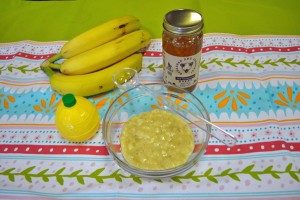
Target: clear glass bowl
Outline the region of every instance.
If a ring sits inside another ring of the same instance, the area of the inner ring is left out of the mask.
[[[211,130],[211,126],[190,115],[186,112],[184,115],[193,132],[195,146],[193,152],[186,163],[174,168],[163,170],[145,170],[134,167],[125,160],[122,154],[120,139],[122,132],[122,128],[125,122],[133,116],[140,114],[140,113],[150,111],[157,108],[172,111],[166,106],[162,106],[158,104],[154,97],[144,92],[137,87],[133,87],[123,93],[115,99],[108,109],[103,119],[102,128],[103,137],[107,148],[110,154],[120,167],[130,173],[141,177],[158,178],[169,177],[183,172],[190,168],[199,161],[199,160],[204,153],[210,137]],[[165,84],[150,83],[152,84],[144,84],[151,89],[162,94],[162,95],[178,105],[183,107],[186,109],[191,111],[197,115],[202,117],[209,121],[210,121],[209,115],[206,109],[200,100],[191,93],[182,89],[176,88],[177,92],[169,90],[170,86]],[[196,123],[199,127],[192,124]]]

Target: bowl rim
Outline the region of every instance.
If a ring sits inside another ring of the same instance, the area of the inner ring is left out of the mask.
[[[119,166],[122,169],[132,174],[137,175],[141,177],[152,178],[161,178],[170,177],[180,173],[187,170],[193,166],[198,162],[200,157],[204,154],[210,137],[208,133],[201,149],[192,159],[185,163],[173,168],[161,170],[150,170],[138,168],[131,165],[127,163],[122,160],[114,153],[109,144],[107,138],[107,130],[106,126],[108,122],[107,118],[109,112],[118,100],[120,98],[125,94],[137,88],[137,85],[125,91],[122,91],[114,100],[109,106],[105,113],[105,114],[102,120],[102,134],[105,145],[110,155]],[[183,91],[183,93],[188,93],[199,103],[201,107],[206,120],[210,121],[210,117],[208,112],[206,108],[199,98],[194,95],[193,93],[186,90],[182,88],[179,88],[175,86],[170,84],[158,83],[147,83],[144,85],[160,85],[166,88],[171,87],[175,87],[175,88]],[[206,123],[207,132],[211,133],[211,126]]]

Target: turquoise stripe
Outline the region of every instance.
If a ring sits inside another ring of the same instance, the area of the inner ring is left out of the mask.
[[[250,155],[238,156],[231,155],[230,157],[223,157],[205,156],[200,160],[204,161],[208,161],[225,160],[239,160],[248,159],[265,158],[272,158],[280,156],[289,156],[295,158],[300,158],[300,155],[295,153],[296,154],[292,154],[288,152],[283,152],[281,153],[263,154]]]
[[[288,103],[288,106],[284,107],[273,102],[276,100],[281,100],[277,93],[281,92],[283,96],[287,96],[287,89],[290,87],[295,97],[300,91],[299,85],[295,84],[291,87],[287,84],[278,84],[278,86],[272,86],[269,82],[264,88],[262,86],[254,91],[245,87],[240,90],[238,84],[234,86],[228,83],[224,89],[221,82],[212,90],[208,85],[203,89],[198,88],[193,92],[203,103],[206,107],[209,113],[214,113],[218,118],[223,113],[231,114],[232,112],[231,100],[236,98],[236,112],[239,117],[242,113],[247,115],[249,112],[253,112],[258,116],[261,111],[268,113],[271,109],[275,114],[278,110],[282,110],[288,108],[294,112],[300,109],[300,105],[295,103],[294,99]],[[34,108],[35,105],[41,107],[40,102],[42,98],[48,103],[52,97],[53,91],[47,87],[46,91],[39,89],[33,93],[28,92],[20,94],[16,93],[12,94],[10,90],[4,90],[4,88],[0,88],[0,93],[1,93],[7,96],[14,96],[17,103],[11,103],[10,109],[5,109],[0,106],[0,113],[9,115],[10,116],[17,115],[19,116],[25,114],[26,116],[42,114],[42,117],[48,116],[48,118],[53,118],[55,108],[50,106],[38,113]],[[230,102],[220,109],[217,105],[226,98],[230,98]],[[215,101],[214,97],[225,91],[227,94]],[[103,116],[108,106],[106,104],[104,109],[99,110],[101,116]],[[246,105],[241,103],[237,98],[238,96],[248,103]],[[249,97],[244,97],[239,94],[239,92],[246,93]],[[57,94],[55,103],[57,103],[61,97]],[[116,94],[107,96],[113,99],[115,98]],[[97,103],[96,101],[92,103]],[[101,99],[96,100],[100,101]]]
[[[26,58],[15,56],[17,57],[12,58],[14,59],[4,60],[0,60],[0,63],[8,63],[12,64],[12,60],[15,61],[24,61],[29,63],[24,63],[24,65],[29,64],[27,65],[31,64],[32,65],[33,63],[37,63],[41,64],[45,59],[36,59]]]
[[[300,74],[300,71],[286,71],[262,72],[258,73],[242,72],[222,71],[223,72],[217,71],[213,72],[209,72],[201,73],[201,75],[200,75],[202,79],[208,76],[220,75],[223,77],[226,75],[230,75],[230,76],[234,75],[245,76],[249,76],[249,78],[256,78],[265,77],[263,76],[267,75],[272,78],[272,75],[296,75]],[[156,77],[149,75],[150,76],[142,74],[141,77],[141,79],[150,80],[155,80],[162,81],[162,76],[154,76]],[[253,81],[255,81],[254,79]],[[261,87],[263,87],[262,85]]]
[[[52,193],[20,190],[5,190],[1,189],[0,194],[4,194],[29,195],[48,197],[72,198],[97,198],[101,197],[108,198],[113,197],[130,198],[128,197],[135,198],[151,198],[149,199],[158,198],[197,198],[208,198],[208,197],[212,198],[219,197],[227,198],[248,197],[275,197],[282,196],[280,197],[286,196],[284,197],[291,196],[296,196],[300,195],[300,190],[295,190],[271,192],[251,192],[229,193],[224,192],[216,193],[217,192],[211,193],[205,193],[201,192],[197,193],[156,193],[146,194],[126,193],[104,192],[90,193],[92,192],[84,193],[83,192],[77,193],[64,193],[62,197],[60,193],[56,194]]]
[[[78,160],[83,161],[102,161],[100,162],[109,161],[113,161],[112,156],[100,157],[92,156],[94,157],[88,156],[79,156],[73,157],[57,156],[45,156],[47,155],[39,156],[36,155],[34,156],[21,155],[23,156],[16,155],[4,154],[0,156],[2,159],[6,159],[13,160],[11,159],[26,160],[49,160],[78,161]],[[286,152],[288,151],[281,151],[283,152],[273,153],[264,153],[241,155],[217,156],[219,155],[211,156],[206,156],[206,155],[201,158],[201,161],[207,161],[226,160],[235,160],[248,159],[265,158],[269,158],[283,156],[289,156],[295,158],[300,158],[300,154],[296,153]]]
[[[261,87],[255,90],[244,87],[243,89],[239,89],[239,85],[232,86],[231,84],[227,84],[225,88],[222,87],[221,82],[216,84],[218,85],[213,89],[208,86],[206,86],[204,90],[199,87],[193,92],[202,102],[206,107],[209,113],[213,113],[219,118],[222,113],[227,113],[229,117],[233,111],[232,109],[231,102],[234,98],[236,101],[236,113],[239,117],[243,114],[254,113],[258,116],[263,111],[267,113],[271,110],[275,113],[279,110],[284,110],[287,108],[291,109],[294,112],[300,109],[300,104],[294,104],[294,100],[288,103],[288,107],[284,107],[273,102],[279,99],[278,94],[280,92],[285,96],[287,96],[287,88],[291,87],[285,83],[283,85],[278,83],[278,86],[272,86],[269,82],[265,87]],[[230,98],[230,103],[228,100],[224,107],[218,109],[218,104],[226,98]],[[296,84],[293,84],[292,90],[295,95],[299,93],[300,89]],[[214,97],[222,93],[223,92],[227,93],[219,99],[215,100]],[[241,103],[237,98],[239,96],[248,104],[246,105]],[[243,97],[239,94],[241,92],[245,93],[249,96],[247,98]]]
[[[151,57],[151,61],[154,60],[160,61],[161,64],[162,62],[162,57]]]
[[[1,75],[3,80],[4,79],[11,81],[16,81],[18,83],[24,83],[24,81],[28,81],[29,80],[30,82],[41,81],[49,81],[49,77],[23,77],[11,76]],[[50,88],[50,85],[49,86]]]
[[[40,156],[36,155],[34,156],[28,156],[25,154],[21,156],[17,155],[12,155],[6,154],[8,155],[1,155],[2,160],[3,159],[12,160],[16,159],[17,160],[51,160],[60,161],[58,160],[65,161],[100,161],[102,162],[113,161],[112,157],[111,156],[101,157],[95,157],[85,156],[79,157],[81,156],[72,157],[74,156],[70,157],[58,156],[57,155],[53,156],[44,156],[46,155]]]

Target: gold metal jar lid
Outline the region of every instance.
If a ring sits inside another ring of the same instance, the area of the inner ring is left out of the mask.
[[[163,25],[164,29],[170,32],[177,34],[191,34],[199,31],[202,30],[203,26],[204,26],[203,19],[200,13],[190,9],[176,9],[178,10],[173,10],[169,12],[165,15]]]

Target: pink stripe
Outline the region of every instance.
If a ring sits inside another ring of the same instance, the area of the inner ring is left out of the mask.
[[[212,51],[219,50],[233,52],[241,52],[251,54],[251,53],[270,52],[291,52],[300,51],[300,46],[284,47],[262,47],[246,48],[233,46],[229,46],[217,45],[215,46],[209,46],[205,47],[202,49],[202,53],[204,53]]]
[[[299,197],[256,197],[250,198],[252,197],[248,198],[250,197],[245,198],[239,197],[238,199],[245,200],[299,200]],[[225,198],[227,199],[223,198],[190,198],[186,199],[182,199],[185,200],[192,200],[190,199],[197,200],[231,200],[236,199],[238,198]],[[237,195],[239,194],[237,193],[236,193]],[[163,199],[166,200],[168,199]],[[148,198],[146,199],[148,200]]]
[[[65,200],[66,198],[62,198],[56,197],[55,198],[36,196],[31,196],[25,195],[27,196],[22,195],[21,199],[20,196],[11,194],[13,195],[0,195],[0,198],[3,199],[15,199],[20,200],[18,199],[27,200],[54,200],[52,199],[59,200]],[[261,197],[257,198],[255,197],[251,198],[247,197],[248,198],[240,198],[238,199],[247,200],[290,200],[299,200],[299,197],[285,197],[279,196],[281,197]],[[189,199],[198,200],[221,200],[219,199],[226,200],[232,200],[232,198],[199,198],[201,197],[197,198],[192,197],[194,198],[181,198],[181,200],[191,200]],[[120,198],[121,197],[115,197],[114,199],[132,200],[136,200],[139,198],[128,198],[124,197]],[[83,198],[85,199],[79,198],[67,198],[68,200],[87,200],[90,198]],[[164,200],[174,200],[174,198],[171,199],[167,198],[161,198]],[[147,200],[155,200],[158,198],[147,198]],[[96,199],[92,197],[91,197],[90,199]],[[108,198],[106,199],[110,199],[112,198]],[[116,196],[118,196],[117,193]]]
[[[147,51],[143,53],[143,56],[146,57],[162,57],[162,52],[151,51]]]
[[[1,129],[4,130],[9,129],[7,130],[14,129],[18,130],[23,129],[21,130],[26,129],[26,130],[28,129],[32,130],[33,128],[33,130],[48,129],[46,130],[51,129],[49,130],[54,129],[56,129],[56,125],[54,124],[0,124]]]
[[[207,149],[205,154],[207,155],[211,155],[216,154],[214,155],[227,154],[241,154],[248,153],[263,152],[267,152],[285,150],[292,152],[300,151],[300,147],[299,143],[288,143],[284,141],[273,141],[271,142],[261,142],[250,144],[244,144],[236,145],[233,147],[228,147],[224,145],[209,145]]]
[[[20,57],[34,60],[45,59],[46,59],[56,54],[42,54],[44,55],[36,54],[32,54],[21,52],[19,52],[15,54],[5,55],[0,55],[0,60],[8,60],[12,59],[16,57]]]
[[[42,145],[20,144],[1,144],[0,153],[23,154],[55,154],[68,155],[72,154],[76,155],[80,154],[93,155],[101,155],[105,156],[109,155],[108,151],[106,146],[91,146],[69,145]],[[292,152],[300,152],[300,143],[288,143],[284,141],[273,141],[271,142],[262,142],[250,144],[239,144],[233,147],[228,147],[224,145],[208,145],[205,154],[208,155],[218,155],[239,154],[259,152],[267,152],[285,150]],[[115,148],[120,149],[120,145],[115,145]]]
[[[54,200],[59,200],[62,198],[52,198],[48,197],[34,196],[30,196],[26,195],[26,197],[24,194],[18,195],[13,194],[11,195],[0,195],[0,199],[5,199],[14,200],[12,199],[21,200],[19,199],[26,200],[51,200],[56,199]],[[77,200],[81,200],[82,199],[77,199],[77,197],[76,200]],[[69,199],[68,197],[68,200],[72,200],[72,199]],[[65,199],[64,197],[63,199]],[[73,199],[74,200],[75,200],[75,199]]]
[[[249,121],[249,120],[243,123],[244,122],[228,121],[214,121],[212,122],[216,124],[225,127],[230,127],[234,125],[234,127],[244,127],[248,128],[249,127],[253,127],[271,125],[285,126],[288,125],[297,125],[300,120],[300,118],[297,118],[289,120],[281,120],[269,118],[270,119],[258,121]],[[51,129],[56,129],[56,125],[54,124],[0,124],[0,128],[4,130],[9,130],[13,129],[14,130],[26,129],[34,130],[47,129],[53,130]]]
[[[205,53],[213,51],[219,51],[238,52],[252,54],[252,53],[271,52],[291,52],[300,51],[300,46],[284,47],[260,47],[248,48],[232,46],[216,45],[214,46],[209,46],[205,47],[202,49],[202,53]],[[36,60],[42,59],[46,59],[56,54],[32,54],[21,52],[19,52],[15,54],[4,55],[0,55],[0,60],[9,60],[14,58],[15,57],[19,57],[31,59]],[[147,51],[142,54],[146,57],[160,57],[162,56],[162,52],[154,51]]]
[[[209,75],[205,75],[205,79],[217,79],[215,78],[220,77],[223,79],[229,78],[227,79],[236,78],[247,78],[253,80],[262,80],[271,77],[280,77],[287,78],[285,77],[291,78],[291,77],[295,79],[300,79],[299,75],[297,74],[292,74],[284,75],[281,73],[282,74],[278,74],[272,73],[274,74],[270,74],[262,75],[260,74],[259,76],[255,75],[251,75],[235,74],[229,74],[231,75],[226,74],[222,74],[218,75],[219,74]]]
[[[205,47],[202,49],[202,53],[205,53],[215,51],[220,51],[237,52],[250,54],[254,53],[271,52],[293,52],[300,51],[300,46],[284,47],[260,47],[248,48],[232,46],[214,45],[216,46],[209,46]],[[160,57],[162,56],[162,52],[154,51],[147,51],[142,54],[146,57]]]
[[[16,144],[10,145],[12,144],[5,145],[7,144],[2,144],[0,148],[0,153],[12,153],[21,154],[19,153],[26,154],[58,154],[65,155],[76,154],[97,155],[108,155],[108,152],[105,146],[90,146],[70,145],[33,145],[27,144],[29,145],[23,144]]]

